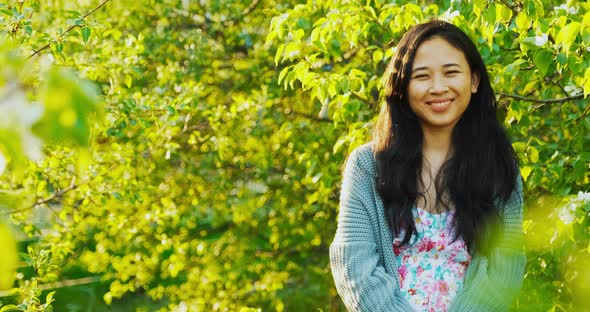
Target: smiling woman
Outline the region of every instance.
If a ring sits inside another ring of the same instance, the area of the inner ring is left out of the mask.
[[[337,290],[350,311],[506,311],[523,278],[525,258],[521,245],[522,225],[522,189],[515,153],[495,114],[496,104],[489,77],[481,56],[468,36],[452,24],[436,20],[412,28],[402,38],[386,74],[386,99],[374,130],[372,142],[356,149],[350,155],[344,172],[337,232],[330,248],[331,265]]]
[[[471,94],[476,92],[479,79],[477,73],[472,73],[468,63],[462,51],[454,47],[445,40],[439,37],[435,37],[423,43],[417,50],[408,89],[408,99],[411,109],[419,118],[422,129],[429,127],[439,128],[445,127],[451,130],[455,125],[467,107],[471,98]]]

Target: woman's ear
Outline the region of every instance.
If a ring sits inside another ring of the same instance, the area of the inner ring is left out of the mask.
[[[471,82],[471,89],[472,93],[476,93],[477,91],[480,80],[480,75],[476,73],[472,73]]]

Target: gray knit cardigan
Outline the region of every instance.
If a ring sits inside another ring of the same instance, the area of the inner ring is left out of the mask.
[[[375,163],[370,142],[354,150],[348,158],[343,175],[337,230],[329,251],[331,268],[337,290],[344,303],[349,311],[412,311],[411,307],[400,291],[396,264],[392,246],[392,235],[385,218],[383,204],[375,188],[374,179],[376,175]],[[521,287],[526,259],[522,246],[522,183],[519,175],[516,189],[505,206],[500,208],[503,222],[498,241],[488,256],[474,254],[465,274],[463,287],[452,302],[449,311],[506,311]]]

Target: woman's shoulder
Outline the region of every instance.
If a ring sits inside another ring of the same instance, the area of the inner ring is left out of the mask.
[[[371,175],[375,175],[375,159],[373,149],[373,141],[366,143],[355,148],[353,150],[350,154],[347,161],[357,165],[361,169],[370,174]]]

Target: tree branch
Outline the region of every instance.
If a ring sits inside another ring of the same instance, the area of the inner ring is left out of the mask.
[[[515,4],[511,3],[507,0],[500,0],[501,4],[502,3],[513,11],[514,14],[513,17],[520,13],[520,12],[518,4]]]
[[[566,97],[570,96],[569,95],[567,92],[560,84],[549,77],[545,77],[544,80],[544,81],[549,82],[555,86],[557,86],[562,92],[565,96]]]
[[[251,13],[260,2],[260,0],[254,0],[247,8],[243,10],[241,15],[240,18],[241,19],[245,17],[247,15]]]
[[[287,115],[290,114],[308,119],[315,121],[322,122],[326,122],[331,123],[334,121],[331,119],[327,118],[323,118],[319,117],[309,114],[301,112],[295,111],[296,110],[292,110],[288,113],[286,113]]]
[[[586,117],[590,112],[590,105],[588,105],[584,110],[582,114],[578,117],[575,120],[576,123],[580,121]]]
[[[372,15],[366,8],[360,1],[356,1],[355,3],[360,6],[363,12],[376,24],[381,28],[384,33],[391,35],[388,28],[381,24],[379,20]]]
[[[93,276],[91,277],[87,277],[75,279],[67,280],[51,283],[39,285],[38,288],[41,290],[48,290],[67,287],[93,283],[101,281],[101,276]],[[6,291],[0,291],[0,298],[5,297],[9,297],[18,295],[11,290]]]
[[[95,8],[80,18],[80,20],[83,20],[98,10],[111,0],[105,0]],[[26,60],[30,59],[46,49],[50,47],[50,43],[47,43],[46,45],[33,52]],[[63,38],[66,34],[72,30],[77,27],[79,27],[82,25],[73,25],[59,35],[59,39]]]
[[[499,93],[497,94],[501,97],[506,97],[515,99],[528,102],[539,103],[547,104],[556,103],[561,103],[569,101],[583,99],[584,95],[583,94],[579,94],[572,96],[562,98],[552,99],[543,99],[531,98],[519,95],[513,94]]]
[[[56,192],[52,195],[44,199],[39,200],[30,206],[24,207],[24,208],[7,211],[3,214],[6,215],[21,212],[29,210],[34,208],[40,205],[46,204],[58,198],[60,198],[65,194],[70,191],[75,189],[78,187],[75,183],[75,178],[73,178],[69,186],[63,189]]]

